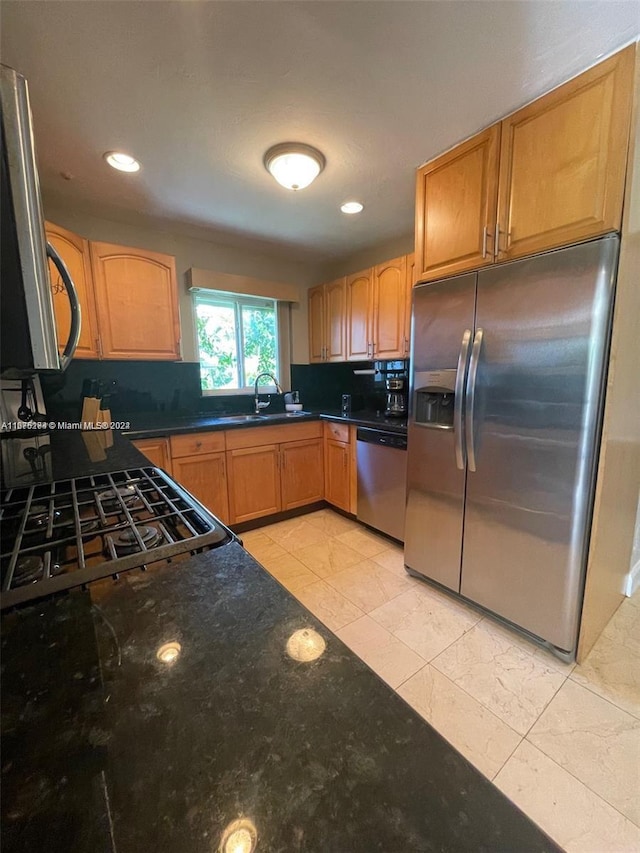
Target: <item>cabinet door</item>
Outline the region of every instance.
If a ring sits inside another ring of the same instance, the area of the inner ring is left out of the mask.
[[[83,238],[52,223],[46,221],[45,226],[46,237],[56,250],[64,262],[75,285],[81,308],[81,334],[74,358],[98,358],[96,312],[88,241]],[[58,271],[49,259],[49,269],[59,348],[61,352],[69,337],[71,315],[68,297]]]
[[[172,474],[172,466],[168,440],[165,438],[151,438],[149,439],[142,439],[133,441],[134,446],[142,452],[152,464],[157,466]]]
[[[325,305],[324,284],[313,288],[308,291],[308,313],[309,335],[309,357],[310,363],[314,363],[321,362],[325,360],[326,345],[325,340]]]
[[[500,238],[498,260],[506,260],[568,244],[620,228],[632,94],[634,45],[628,48],[503,120],[500,177],[499,208]]]
[[[373,352],[376,359],[397,359],[405,357],[405,334],[407,290],[406,255],[378,265],[374,269],[372,331]]]
[[[229,508],[227,490],[226,462],[224,453],[199,454],[191,457],[183,457],[173,460],[173,474],[176,480],[188,491],[192,494],[209,510],[224,523],[229,523]]]
[[[281,462],[282,509],[286,510],[312,503],[323,499],[324,490],[323,442],[320,438],[304,441],[285,443],[280,446]]]
[[[346,511],[350,511],[350,487],[349,444],[330,439],[325,439],[325,500],[330,503]]]
[[[91,256],[103,357],[117,359],[176,360],[180,358],[180,335],[178,301],[174,258],[168,255],[109,244],[91,242]]]
[[[479,267],[493,262],[493,230],[496,220],[500,131],[500,125],[496,124],[420,168],[417,173],[416,200],[416,281],[431,280]]]
[[[326,344],[325,359],[331,362],[341,362],[346,360],[346,336],[345,332],[346,310],[346,278],[344,277],[325,285],[325,330]]]
[[[410,353],[411,331],[412,308],[413,286],[415,274],[415,256],[411,254],[406,257],[406,269],[407,273],[406,290],[405,316],[404,339],[404,357],[408,358]]]
[[[371,328],[372,298],[372,270],[368,270],[349,276],[346,280],[346,320],[347,360],[368,360],[372,358],[372,350],[371,343],[372,339]]]
[[[231,523],[238,523],[279,512],[281,508],[280,477],[280,457],[278,444],[227,451],[227,458],[229,489],[229,507]]]

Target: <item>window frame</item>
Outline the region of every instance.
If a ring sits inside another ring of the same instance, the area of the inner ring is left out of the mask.
[[[199,303],[228,307],[232,306],[234,310],[235,324],[236,351],[238,355],[238,373],[242,382],[246,384],[246,375],[244,359],[244,327],[242,319],[242,307],[249,307],[273,308],[275,324],[275,343],[276,365],[273,373],[278,378],[278,372],[281,368],[281,333],[279,319],[278,300],[274,299],[246,294],[237,294],[225,291],[205,290],[201,289],[192,291],[193,324],[194,338],[198,363],[202,369],[202,363],[199,342],[197,320],[198,316],[197,309]],[[230,396],[243,395],[252,396],[254,392],[254,385],[244,385],[239,388],[203,389],[200,376],[200,392],[202,396]],[[278,393],[275,385],[261,385],[259,387],[261,393]]]

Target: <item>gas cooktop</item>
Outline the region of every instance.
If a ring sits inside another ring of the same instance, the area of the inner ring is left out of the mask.
[[[144,467],[7,490],[0,495],[0,570],[1,582],[0,605],[3,609],[99,579],[161,563],[169,562],[225,544],[235,539],[234,534],[159,468]]]

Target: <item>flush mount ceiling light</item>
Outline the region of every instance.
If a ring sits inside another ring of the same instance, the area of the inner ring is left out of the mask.
[[[264,165],[277,182],[288,189],[297,190],[307,187],[311,184],[324,168],[326,162],[323,154],[313,147],[300,143],[281,143],[269,149],[264,156]]]
[[[342,204],[340,208],[343,213],[348,214],[357,214],[363,210],[363,206],[360,202],[354,201],[349,201]]]
[[[141,167],[139,162],[134,157],[122,152],[111,151],[104,154],[104,158],[109,165],[118,170],[126,172],[135,172],[139,171]]]

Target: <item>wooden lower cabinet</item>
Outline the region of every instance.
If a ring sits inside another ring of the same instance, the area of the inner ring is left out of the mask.
[[[279,445],[274,444],[227,451],[229,508],[231,523],[239,523],[279,512],[281,507],[280,458]]]
[[[227,479],[225,453],[220,451],[215,453],[202,453],[189,457],[173,458],[173,475],[178,482],[224,523],[229,523],[228,483]]]
[[[134,446],[143,453],[152,464],[161,468],[171,474],[173,474],[172,462],[168,438],[150,439],[142,439],[133,441]]]
[[[330,503],[346,511],[350,511],[350,444],[330,438],[325,438],[325,500]]]
[[[321,438],[287,443],[280,446],[281,460],[281,488],[282,510],[287,510],[322,500],[324,493],[323,473],[324,469],[323,458],[323,443]]]

